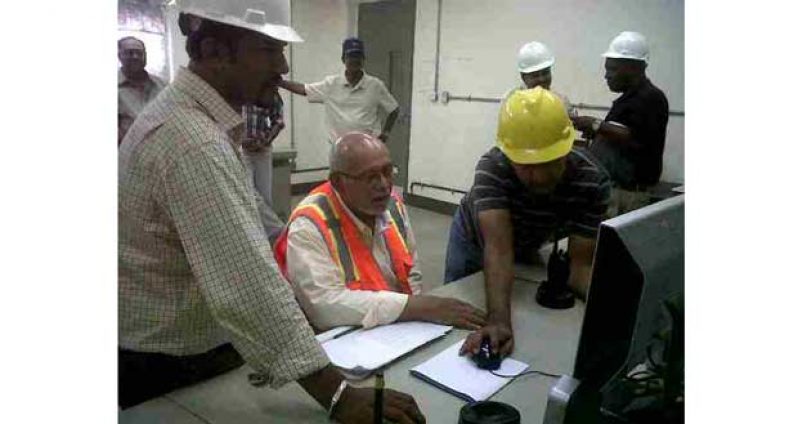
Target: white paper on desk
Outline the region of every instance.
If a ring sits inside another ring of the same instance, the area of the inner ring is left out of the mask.
[[[339,326],[341,327],[336,327],[315,336],[316,340],[321,344],[322,344],[332,339],[337,337],[342,334],[352,330],[356,327],[353,326]]]
[[[357,330],[334,339],[326,341],[322,345],[330,360],[335,366],[358,373],[368,372],[378,369],[405,354],[425,344],[446,334],[453,327],[423,322],[402,322],[365,329]]]
[[[411,369],[411,374],[441,389],[470,402],[486,400],[507,384],[513,379],[494,376],[490,371],[478,368],[472,359],[467,356],[459,356],[459,350],[465,339],[463,339],[427,361]],[[528,364],[509,358],[504,358],[499,369],[494,371],[496,374],[516,376],[528,368]]]

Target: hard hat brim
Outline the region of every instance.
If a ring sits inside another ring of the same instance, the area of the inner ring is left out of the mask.
[[[248,23],[235,22],[229,24],[239,26],[260,33],[281,41],[294,43],[297,42],[305,42],[291,26],[269,24],[259,25],[248,24]]]
[[[551,67],[555,62],[554,58],[535,65],[524,68],[518,68],[520,73],[529,73],[534,72]]]
[[[212,14],[197,8],[187,7],[180,10],[183,13],[191,14],[202,18],[223,23],[233,26],[251,30],[281,41],[294,43],[297,42],[304,42],[301,36],[291,27],[286,25],[272,24],[255,24],[236,19],[230,16],[218,14]]]
[[[609,52],[609,51],[602,54],[602,57],[606,58],[623,59],[635,60],[640,61],[647,62],[647,57],[641,58],[640,57],[631,55],[627,55],[615,52]]]
[[[500,149],[512,162],[520,164],[539,164],[552,161],[560,158],[568,154],[572,149],[576,135],[576,132],[573,127],[569,127],[566,137],[545,148],[539,149],[514,149],[506,147],[506,142],[499,140],[497,144]]]

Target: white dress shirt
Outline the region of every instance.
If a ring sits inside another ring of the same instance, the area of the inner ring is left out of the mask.
[[[388,210],[376,218],[374,231],[355,216],[341,200],[342,206],[355,223],[366,245],[371,247],[371,251],[391,291],[381,291],[351,290],[346,287],[344,274],[331,257],[327,244],[315,224],[308,217],[298,217],[289,226],[286,263],[289,279],[292,283],[296,295],[311,323],[319,330],[345,325],[361,325],[366,328],[394,322],[401,314],[409,296],[401,292],[401,287],[392,268],[390,256],[382,233],[387,230]],[[406,242],[413,259],[413,266],[409,273],[408,280],[413,294],[420,294],[422,287],[422,277],[419,267],[415,240],[406,210],[403,210],[407,238]]]

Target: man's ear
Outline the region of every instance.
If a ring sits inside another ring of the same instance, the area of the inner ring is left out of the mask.
[[[212,37],[205,37],[200,43],[200,54],[203,59],[210,60],[221,63],[229,63],[232,57],[232,53],[228,45]]]
[[[336,173],[331,173],[328,178],[331,184],[336,190],[337,191],[341,192],[343,189],[342,178],[340,174]]]

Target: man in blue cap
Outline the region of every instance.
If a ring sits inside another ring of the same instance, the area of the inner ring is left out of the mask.
[[[307,84],[281,80],[279,86],[296,94],[307,96],[309,103],[324,103],[326,108],[326,119],[329,132],[328,140],[331,144],[341,136],[352,131],[369,133],[386,142],[399,112],[398,103],[381,80],[364,72],[365,49],[362,40],[355,38],[349,38],[343,41],[342,52],[342,61],[345,66],[344,74],[331,75],[318,82]],[[387,115],[384,124],[380,121],[379,108]]]

